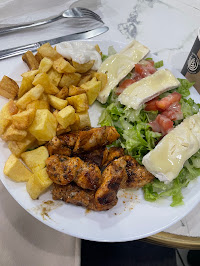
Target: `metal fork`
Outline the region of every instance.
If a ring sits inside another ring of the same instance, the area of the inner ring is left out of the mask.
[[[39,20],[34,22],[24,24],[20,24],[9,26],[2,28],[0,28],[0,35],[3,34],[20,30],[29,28],[43,25],[51,23],[63,18],[87,18],[96,20],[102,23],[104,23],[101,19],[99,15],[88,9],[80,7],[75,7],[77,8],[68,9],[59,15],[55,17],[48,18],[43,20]]]

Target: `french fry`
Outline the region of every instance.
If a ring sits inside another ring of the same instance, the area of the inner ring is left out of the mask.
[[[36,110],[35,111],[39,109],[46,109],[50,110],[50,108],[49,104],[46,100],[42,100],[38,99],[40,100],[35,100],[29,103],[26,107],[27,110],[32,109]]]
[[[76,72],[81,73],[85,73],[90,70],[93,66],[95,62],[95,60],[89,60],[91,61],[86,62],[88,63],[80,64],[74,61],[72,61],[72,64],[76,70]]]
[[[54,61],[53,64],[53,68],[59,73],[72,73],[76,72],[76,70],[68,61],[61,57],[60,58]]]
[[[53,114],[48,110],[47,109],[43,109],[39,110],[39,108],[36,112],[34,120],[28,130],[37,140],[42,141],[49,141],[56,135],[57,121]]]
[[[49,177],[47,173],[46,168],[42,169],[40,169],[40,170],[34,173],[28,181],[26,185],[26,187],[27,191],[32,199],[36,199],[53,183],[51,179]]]
[[[80,94],[85,93],[85,90],[80,87],[77,87],[73,85],[70,85],[69,88],[69,96],[72,96]]]
[[[38,51],[35,55],[35,59],[38,61],[39,65],[43,57],[42,56]]]
[[[81,85],[81,88],[85,90],[86,94],[87,94],[89,106],[90,104],[91,106],[96,99],[101,89],[101,81],[97,81],[97,80],[94,76],[94,78],[86,83]]]
[[[72,131],[76,131],[80,129],[80,118],[78,114],[76,113],[75,112],[76,120],[75,121],[70,127]]]
[[[5,131],[7,127],[11,124],[12,120],[12,115],[16,114],[18,111],[18,109],[14,101],[12,100],[9,101],[9,102],[5,104],[0,112],[0,135],[2,135]]]
[[[45,44],[38,48],[37,50],[42,57],[47,57],[54,61],[55,60],[61,57],[62,57],[49,43],[45,43]]]
[[[107,75],[104,73],[99,72],[95,72],[94,74],[93,72],[93,77],[97,77],[95,78],[99,81],[101,81],[101,89],[102,91],[105,87],[107,83]]]
[[[88,111],[84,111],[86,112],[75,113],[78,115],[79,115],[80,122],[79,127],[81,129],[83,129],[87,127],[91,127],[91,123]]]
[[[18,95],[18,99],[20,98],[27,92],[32,88],[33,88],[32,81],[30,78],[23,77],[21,84],[19,88]]]
[[[76,86],[79,82],[81,78],[81,75],[78,73],[71,73],[67,74],[64,74],[61,79],[59,83],[60,88],[61,87],[66,87],[64,86],[69,87],[70,85],[74,85]]]
[[[58,86],[59,83],[61,79],[62,75],[62,74],[57,72],[57,71],[52,68],[48,71],[47,75],[48,74],[50,81],[50,82],[56,86]]]
[[[61,99],[66,99],[67,98],[69,94],[69,90],[68,87],[63,87],[55,96]]]
[[[75,111],[73,107],[71,106],[66,106],[66,107],[57,113],[57,115],[55,112],[56,118],[58,122],[64,129],[73,124],[76,120]]]
[[[31,51],[27,51],[22,57],[23,61],[28,65],[29,69],[33,70],[38,69],[39,65],[39,64],[35,57]]]
[[[22,96],[16,103],[17,107],[21,109],[26,109],[26,106],[32,101],[39,99],[42,94],[44,90],[44,88],[40,85],[38,85],[34,87]]]
[[[50,81],[49,76],[45,73],[40,73],[36,75],[32,83],[36,86],[36,85],[40,84],[44,89],[45,93],[51,94],[55,94],[59,92],[59,89],[54,85]]]
[[[19,88],[18,84],[12,79],[4,75],[1,81],[0,82],[0,95],[6,98],[11,99],[15,99],[16,96],[18,92]]]
[[[29,180],[31,178],[32,174],[24,165],[15,155],[11,154],[5,164],[4,169],[4,174],[14,181],[17,182],[25,182]]]
[[[82,76],[80,82],[79,80],[78,86],[80,86],[88,81],[92,79],[92,74],[90,74]]]
[[[86,94],[87,93],[82,93],[84,94],[81,94],[73,96],[67,98],[68,102],[68,104],[73,106],[77,113],[78,112],[82,112],[86,111],[89,107],[88,104],[88,100]]]
[[[30,109],[21,112],[12,116],[12,121],[15,128],[19,130],[24,130],[28,129],[28,128],[32,123],[34,119],[36,110],[35,108],[28,108]],[[32,104],[31,102],[30,104]]]
[[[50,59],[46,57],[45,57],[40,61],[39,68],[39,72],[41,73],[45,73],[49,71],[53,64],[53,61]]]
[[[22,141],[27,135],[27,131],[19,129],[17,129],[13,126],[15,125],[10,125],[6,130],[4,134],[2,135],[2,139],[5,141]]]
[[[23,77],[22,82],[19,88],[18,94],[18,98],[20,98],[28,91],[33,87],[32,83],[36,75],[38,74],[39,70],[34,70],[26,72],[21,75]]]
[[[21,157],[25,163],[31,170],[33,173],[36,172],[41,169],[45,168],[46,164],[46,160],[49,156],[49,154],[47,148],[43,146],[40,147],[35,149],[34,150],[25,152],[21,154]]]
[[[51,106],[56,109],[60,110],[67,106],[68,103],[67,100],[64,100],[59,98],[52,95],[48,95],[48,99]]]
[[[21,141],[8,141],[8,147],[13,154],[18,157],[19,157],[21,153],[26,151],[28,149],[32,147],[33,147],[34,144],[36,140],[34,136],[29,133],[28,133],[26,137]]]
[[[96,44],[95,47],[96,50],[101,56],[102,54],[101,50],[98,44]]]

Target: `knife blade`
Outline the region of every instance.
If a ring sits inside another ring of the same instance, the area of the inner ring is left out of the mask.
[[[92,30],[81,32],[64,36],[48,40],[36,42],[37,43],[29,44],[13,48],[2,50],[0,52],[0,60],[2,60],[11,57],[23,54],[29,50],[33,52],[35,52],[39,47],[48,42],[52,45],[54,45],[56,44],[64,41],[79,40],[89,39],[104,33],[108,31],[110,29],[106,26],[102,26]]]

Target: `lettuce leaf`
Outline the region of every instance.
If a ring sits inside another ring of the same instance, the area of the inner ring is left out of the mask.
[[[182,79],[178,78],[179,82],[180,82],[180,86],[175,90],[182,95],[184,97],[188,97],[190,95],[190,91],[189,88],[191,88],[194,84],[195,83],[191,83],[186,79]]]
[[[163,60],[159,61],[154,63],[155,68],[159,68],[163,66],[164,64],[163,65]]]

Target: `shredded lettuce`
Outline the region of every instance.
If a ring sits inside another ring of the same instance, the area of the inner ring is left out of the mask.
[[[163,60],[159,61],[154,63],[155,68],[159,68],[163,66],[164,64],[163,65]]]
[[[103,111],[100,117],[99,122],[100,126],[115,126],[115,127],[120,135],[120,138],[116,144],[121,146],[125,149],[127,153],[131,155],[141,164],[143,156],[147,153],[154,148],[157,142],[161,138],[161,133],[153,132],[149,124],[148,125],[149,120],[149,116],[155,115],[155,112],[149,112],[145,111],[141,108],[140,110],[133,110],[132,108],[128,108],[120,104],[117,99],[114,95],[116,93],[111,93],[108,100],[110,104],[105,106],[106,107]]]
[[[180,86],[175,90],[183,96],[181,97],[188,97],[190,94],[190,89],[189,91],[190,87],[191,87],[195,84],[194,83],[190,83],[187,79],[182,79],[178,78],[179,82],[180,82]]]

